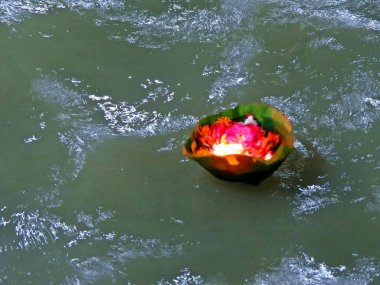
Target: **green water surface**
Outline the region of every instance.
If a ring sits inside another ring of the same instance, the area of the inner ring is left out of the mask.
[[[85,1],[57,0],[42,1],[24,0],[0,1],[0,284],[311,284],[380,284],[380,186],[379,182],[380,156],[380,1],[219,0],[191,1],[170,0],[154,1],[101,0]],[[261,101],[275,106],[287,115],[293,124],[296,141],[295,150],[275,174],[257,186],[220,181],[182,155],[182,145],[199,118],[239,104]]]

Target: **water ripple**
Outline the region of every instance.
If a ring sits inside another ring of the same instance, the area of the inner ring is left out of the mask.
[[[302,255],[294,257],[288,257],[283,259],[278,267],[273,269],[271,272],[265,272],[257,274],[254,278],[250,280],[247,284],[264,285],[288,284],[301,285],[313,285],[328,284],[335,285],[342,284],[363,285],[371,283],[376,280],[380,275],[380,265],[372,258],[360,258],[356,259],[356,266],[350,269],[344,265],[336,266],[329,266],[322,262],[317,262],[315,258],[303,253]]]
[[[374,1],[360,1],[360,4],[355,5],[355,1],[337,0],[321,0],[309,2],[294,0],[274,0],[270,2],[277,4],[279,7],[272,10],[269,17],[272,21],[274,18],[276,22],[282,24],[291,22],[313,24],[320,26],[322,25],[327,27],[342,26],[353,28],[359,28],[374,31],[380,31],[380,22],[378,19],[372,18],[372,15],[365,16],[359,11],[368,10],[364,7],[370,4],[372,11],[380,11],[379,3]]]
[[[60,230],[65,235],[71,235],[75,233],[76,227],[67,224],[61,221],[61,219],[53,215],[43,215],[38,210],[32,211],[23,210],[25,211],[11,213],[9,217],[2,217],[2,227],[7,228],[14,227],[14,233],[17,238],[11,240],[13,242],[5,243],[0,245],[0,251],[1,253],[14,250],[27,250],[35,248],[39,248],[45,245],[50,241],[54,241],[58,239]]]
[[[169,281],[161,280],[161,281],[156,284],[158,285],[198,285],[205,284],[204,280],[202,279],[200,275],[192,275],[189,269],[188,268],[184,268],[186,269],[181,270],[181,274],[176,277],[171,281]]]
[[[151,256],[158,258],[174,256],[183,254],[183,246],[181,243],[172,245],[161,241],[160,239],[141,239],[130,236],[125,235],[121,236],[119,242],[115,245],[111,246],[111,250],[108,254],[120,262],[124,263],[128,260],[141,258]]]
[[[228,32],[225,28],[229,18],[220,16],[215,9],[210,9],[185,8],[180,4],[176,3],[169,6],[166,12],[159,15],[154,15],[148,11],[132,10],[118,16],[112,15],[106,18],[107,21],[113,23],[126,23],[132,26],[133,30],[127,33],[124,30],[109,37],[112,39],[121,40],[139,46],[147,48],[159,48],[164,49],[168,48],[174,44],[180,42],[203,42],[205,43],[212,42],[224,36]]]
[[[104,114],[104,116],[108,123],[109,127],[115,130],[120,134],[130,136],[132,135],[145,137],[155,135],[175,132],[189,127],[194,125],[196,121],[196,117],[189,115],[175,115],[171,112],[163,114],[155,110],[151,111],[148,111],[141,109],[141,103],[133,104],[126,102],[119,102],[115,103],[110,100],[96,100],[99,108]],[[151,93],[148,94],[148,99],[156,100]]]
[[[300,187],[299,191],[296,195],[295,200],[295,207],[293,211],[293,215],[298,216],[302,216],[307,214],[311,214],[315,212],[320,209],[324,208],[329,205],[337,203],[339,200],[337,192],[332,191],[330,186],[328,182],[322,185],[309,185],[305,187]]]
[[[212,86],[208,100],[214,103],[220,103],[224,98],[228,89],[245,85],[249,82],[249,74],[247,68],[248,61],[262,51],[261,45],[253,38],[245,38],[240,41],[225,49],[222,62],[221,61],[219,72],[220,74]]]
[[[50,10],[55,9],[71,9],[76,11],[94,9],[102,11],[113,9],[120,9],[124,7],[124,2],[120,0],[94,0],[90,1],[86,0],[65,0],[61,1],[53,0],[47,0],[43,1],[35,0],[2,0],[0,3],[0,23],[4,23],[11,24],[14,22],[18,22],[23,20],[31,15],[38,14],[47,14]]]

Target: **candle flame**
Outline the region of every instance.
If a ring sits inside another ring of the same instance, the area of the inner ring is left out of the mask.
[[[215,155],[219,156],[223,156],[241,154],[248,154],[246,150],[242,144],[240,143],[227,143],[223,142],[218,144],[214,144],[212,148],[212,153]],[[273,158],[274,153],[270,151],[264,156],[264,160],[269,160]]]
[[[218,144],[214,144],[212,149],[212,153],[218,156],[223,156],[233,154],[243,154],[244,152],[244,148],[242,144],[238,143],[222,143]]]
[[[269,152],[264,156],[264,160],[269,160],[273,157],[273,153],[272,152]]]

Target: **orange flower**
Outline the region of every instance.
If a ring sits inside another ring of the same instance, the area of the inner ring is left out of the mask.
[[[224,124],[222,125],[230,126],[233,122],[230,118],[226,117],[221,117],[213,124]]]

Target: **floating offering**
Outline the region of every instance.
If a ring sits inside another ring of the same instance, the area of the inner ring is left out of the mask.
[[[294,146],[294,137],[292,133],[292,127],[286,116],[278,110],[268,105],[262,104],[244,104],[217,114],[205,117],[199,121],[195,129],[185,143],[183,149],[184,155],[196,161],[216,177],[226,180],[235,181],[249,181],[254,183],[258,183],[274,172],[281,164],[292,150]]]

